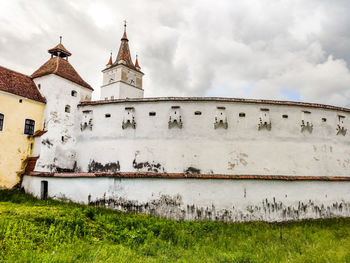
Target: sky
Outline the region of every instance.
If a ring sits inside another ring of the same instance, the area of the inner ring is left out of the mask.
[[[145,74],[142,82],[146,97],[171,96],[203,96],[287,100],[319,103],[350,107],[350,1],[346,0],[331,1],[327,0],[218,0],[214,1],[200,0],[95,0],[0,0],[0,65],[26,74],[30,75],[51,57],[46,51],[59,43],[59,36],[63,36],[63,45],[73,54],[69,61],[83,78],[95,89],[93,98],[98,100],[102,78],[101,70],[105,68],[111,50],[115,59],[123,32],[123,21],[127,20],[127,31],[132,58],[138,54],[140,66]]]

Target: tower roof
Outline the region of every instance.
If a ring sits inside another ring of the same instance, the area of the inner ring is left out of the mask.
[[[130,51],[128,43],[129,40],[128,40],[126,32],[126,22],[124,25],[124,31],[123,35],[121,39],[121,44],[118,53],[115,63],[117,64],[121,63],[120,62],[133,69],[136,69],[135,65],[133,63],[131,58]],[[125,62],[122,62],[123,61]]]
[[[93,89],[88,83],[84,81],[69,62],[68,63],[67,57],[72,55],[62,44],[62,37],[60,37],[60,42],[57,46],[53,48],[48,51],[51,55],[51,59],[50,59],[31,75],[32,79],[40,77],[51,74],[54,74],[71,81],[75,83],[88,89],[93,90]]]
[[[61,57],[62,58],[71,56],[72,54],[63,46],[62,42],[62,38],[60,35],[60,43],[54,47],[48,50],[48,54],[49,53],[53,56]]]
[[[138,55],[136,55],[135,67],[139,70],[142,68],[139,66],[138,58]]]
[[[84,81],[69,62],[65,60],[60,57],[56,57],[50,59],[31,75],[31,78],[35,78],[51,74],[54,74],[71,81],[75,83],[91,90],[93,90],[93,89],[88,83]]]
[[[113,64],[112,57],[112,53],[111,51],[110,56],[108,63],[105,65],[110,66]]]
[[[22,74],[0,66],[0,90],[6,92],[10,93],[30,99],[36,101],[44,103],[46,102],[45,98],[41,95],[34,82],[29,76]]]

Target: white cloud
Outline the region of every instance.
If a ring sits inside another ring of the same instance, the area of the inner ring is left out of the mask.
[[[123,20],[128,19],[128,33],[132,56],[138,52],[142,69],[145,73],[144,84],[146,96],[219,96],[279,99],[300,99],[304,101],[350,106],[350,74],[347,66],[350,61],[350,2],[343,0],[329,2],[324,0],[294,1],[256,0],[238,1],[223,0],[219,1],[151,0],[144,2],[134,0],[126,1],[109,1],[77,0],[45,1],[3,0],[0,4],[0,64],[30,74],[48,59],[47,49],[57,44],[59,35],[63,35],[64,44],[74,54],[70,60],[80,74],[97,90],[100,85],[102,76],[100,71],[107,62],[110,50],[115,54],[118,49],[123,29]]]

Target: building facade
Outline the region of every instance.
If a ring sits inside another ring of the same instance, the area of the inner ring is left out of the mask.
[[[30,77],[0,66],[0,143],[1,147],[0,156],[0,188],[10,188],[16,185],[20,180],[20,175],[24,173],[25,168],[32,153],[34,142],[34,137],[38,131],[42,130],[42,119],[46,102],[40,93],[35,84]]]

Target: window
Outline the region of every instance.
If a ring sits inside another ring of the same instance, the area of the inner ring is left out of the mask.
[[[200,115],[203,114],[199,111],[196,111],[195,110],[194,115]]]
[[[22,103],[22,99],[19,99],[19,103]]]
[[[71,96],[76,97],[77,97],[77,91],[73,90],[71,92]]]
[[[41,88],[41,84],[38,84],[39,91]]]
[[[4,130],[3,129],[4,117],[4,115],[0,113],[0,131]]]
[[[244,113],[239,113],[239,117],[245,117],[247,115]]]
[[[70,113],[70,105],[66,105],[65,107],[65,111],[66,113]]]
[[[35,121],[30,119],[26,119],[25,122],[24,134],[31,135],[35,134],[34,133]]]
[[[106,115],[105,113],[105,118],[110,118],[111,116],[111,114],[107,113]]]
[[[156,112],[149,112],[149,116],[156,116]]]
[[[287,119],[288,117],[288,115],[284,114],[286,115],[282,115],[282,118]]]
[[[322,122],[326,122],[328,120],[326,118],[322,118]]]

